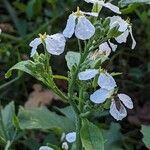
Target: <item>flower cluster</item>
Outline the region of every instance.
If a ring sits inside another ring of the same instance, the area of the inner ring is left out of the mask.
[[[90,95],[90,99],[93,103],[98,104],[100,104],[104,102],[109,98],[111,98],[112,102],[111,103],[110,110],[110,114],[117,120],[121,120],[125,117],[127,116],[127,112],[125,108],[122,104],[123,103],[127,108],[131,109],[133,108],[133,104],[131,98],[125,94],[119,94],[117,95],[120,100],[119,103],[119,108],[117,108],[117,98],[115,101],[115,96],[113,94],[117,85],[113,77],[108,73],[104,71],[101,71],[101,72],[97,69],[88,69],[84,71],[79,73],[79,80],[88,80],[94,78],[97,74],[99,75],[97,83],[100,87],[101,88],[97,90],[92,94]]]
[[[47,35],[46,33],[43,35],[39,34],[40,38],[36,38],[29,44],[32,48],[31,55],[31,57],[34,56],[37,51],[37,47],[42,43],[44,47],[47,52],[53,55],[59,55],[63,53],[65,49],[66,41],[67,39],[72,37],[74,33],[78,40],[87,40],[93,38],[93,43],[95,42],[94,37],[96,33],[96,27],[93,23],[88,16],[95,17],[98,21],[99,12],[85,12],[81,11],[78,7],[76,12],[71,13],[68,18],[66,26],[63,32],[62,33],[58,33],[51,35]],[[127,112],[124,106],[125,106],[130,109],[133,109],[133,105],[132,101],[130,97],[124,94],[120,94],[114,95],[114,92],[117,87],[117,85],[114,79],[111,74],[104,70],[91,68],[86,69],[88,70],[83,71],[78,74],[79,78],[79,80],[89,80],[93,78],[98,75],[99,75],[97,83],[99,85],[100,89],[96,90],[91,96],[90,94],[90,99],[93,103],[98,104],[104,103],[107,99],[111,99],[110,114],[117,120],[122,120],[127,114]],[[132,40],[132,49],[134,49],[136,45],[136,42],[133,36],[132,31],[132,27],[128,19],[127,21],[118,16],[114,16],[112,17],[108,17],[109,23],[109,31],[113,30],[114,28],[118,30],[118,35],[113,36],[117,43],[126,43],[127,41],[128,36],[130,35]],[[111,42],[111,37],[104,42],[99,44],[99,48],[98,52],[100,55],[104,55],[107,57],[110,55],[111,51],[115,52],[117,48],[117,45]],[[88,3],[92,3],[93,5],[97,5],[100,7],[105,7],[118,14],[122,14],[118,7],[114,5],[109,2],[105,2],[102,0],[83,0]],[[66,139],[69,143],[70,142],[75,140],[75,138],[70,138],[70,134],[75,136],[75,133],[71,133],[68,135],[66,135]]]

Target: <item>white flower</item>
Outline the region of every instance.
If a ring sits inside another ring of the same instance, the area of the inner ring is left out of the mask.
[[[37,47],[44,42],[46,46],[46,49],[50,54],[55,55],[59,55],[63,53],[64,52],[66,40],[64,36],[62,35],[64,34],[58,33],[50,36],[45,34],[43,35],[41,35],[41,33],[39,38],[36,38],[32,41],[31,42],[29,45],[30,45],[31,48],[32,46],[31,57],[33,57],[33,56],[36,52],[37,51]]]
[[[127,112],[125,107],[123,106],[125,106],[130,109],[133,109],[133,103],[131,99],[128,95],[124,94],[118,94],[118,98],[120,99],[118,108],[115,101],[113,98],[110,108],[110,114],[117,120],[121,120],[127,116]]]
[[[108,98],[112,95],[113,91],[111,90],[109,90],[101,88],[102,89],[97,90],[92,94],[90,95],[90,99],[93,103],[98,104],[102,103]]]
[[[107,17],[110,19],[110,29],[111,29],[119,25],[119,29],[118,30],[123,33],[117,37],[115,37],[115,40],[119,43],[125,43],[127,42],[127,38],[129,35],[130,33],[132,40],[132,49],[134,49],[136,45],[136,42],[133,36],[132,30],[132,26],[126,21],[124,20],[119,16],[115,16],[111,17]]]
[[[54,149],[47,146],[42,146],[38,149],[41,150],[54,150]]]
[[[100,53],[106,56],[107,58],[110,54],[111,53],[111,50],[115,52],[117,48],[117,45],[114,44],[109,41],[108,41],[108,43],[107,42],[102,43],[101,45],[99,45],[99,53]],[[109,43],[109,44],[108,44]]]
[[[79,9],[78,7],[77,12],[71,14],[68,19],[67,22],[66,28],[64,29],[63,34],[65,37],[70,38],[71,38],[74,33],[75,33],[75,35],[78,39],[85,40],[89,39],[93,36],[95,32],[95,28],[92,24],[85,16],[86,15],[94,16],[98,16],[98,14],[97,13],[83,12],[79,10]]]
[[[69,147],[67,142],[63,142],[62,145],[62,149],[67,150],[69,150]]]
[[[98,85],[102,88],[107,90],[111,90],[115,88],[117,86],[115,81],[111,75],[106,72],[107,73],[100,73],[98,80]],[[95,77],[99,72],[99,70],[97,69],[88,69],[84,71],[79,73],[78,76],[79,76],[79,80],[83,80],[83,81],[91,79]]]
[[[2,32],[1,27],[0,29],[0,35]]]
[[[102,88],[98,90],[97,90],[92,94],[90,96],[90,100],[95,103],[98,104],[102,103],[108,98],[112,95],[113,92],[115,87],[117,86],[115,81],[111,75],[106,72],[104,73],[100,73],[98,80],[98,85]],[[99,72],[99,70],[97,69],[88,69],[84,71],[79,73],[78,75],[80,80],[88,80],[94,78]]]
[[[109,2],[106,2],[106,3],[102,0],[84,0],[88,3],[91,3],[96,4],[96,3],[100,5],[101,6],[105,7],[118,14],[122,14],[121,13],[118,7],[114,5]]]
[[[76,141],[76,132],[69,132],[71,133],[66,134],[66,141],[70,143],[72,143]]]

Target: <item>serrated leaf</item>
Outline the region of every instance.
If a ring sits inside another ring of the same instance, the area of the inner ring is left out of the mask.
[[[76,52],[72,52],[70,51],[66,54],[65,59],[66,59],[68,68],[71,70],[74,65],[78,65],[78,64],[80,60],[80,53]]]
[[[147,148],[149,148],[150,150],[150,126],[142,125],[142,127],[141,131],[143,135],[143,139],[142,139]]]
[[[56,129],[59,131],[63,132],[68,131],[72,131],[75,127],[73,122],[69,119],[63,116],[58,115],[55,113],[50,111],[46,108],[45,107],[42,107],[38,108],[26,109],[20,108],[19,110],[18,117],[21,129],[39,129],[43,130]]]
[[[122,7],[126,6],[130,4],[137,3],[145,3],[149,4],[150,2],[150,0],[121,0],[120,3]]]
[[[104,141],[101,129],[99,128],[95,125],[87,120],[84,120],[82,126],[80,134],[81,135],[81,139],[83,147],[87,150],[104,150]]]

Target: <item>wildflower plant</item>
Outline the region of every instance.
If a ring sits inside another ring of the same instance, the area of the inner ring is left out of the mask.
[[[126,108],[133,109],[133,103],[130,97],[122,92],[119,88],[114,78],[115,76],[121,73],[111,72],[102,66],[106,59],[108,62],[110,58],[110,54],[116,51],[118,44],[125,43],[130,34],[132,41],[132,50],[137,45],[132,33],[132,26],[129,19],[125,20],[120,17],[121,12],[118,7],[108,2],[105,2],[101,0],[85,0],[85,2],[93,4],[92,12],[82,12],[78,6],[77,11],[70,14],[66,22],[67,24],[64,31],[52,35],[44,34],[39,34],[39,37],[30,42],[31,52],[31,60],[23,61],[20,62],[11,68],[6,74],[7,79],[11,74],[12,70],[18,69],[27,73],[33,76],[38,80],[42,82],[62,99],[62,101],[71,105],[76,115],[76,130],[66,134],[62,146],[63,149],[68,149],[68,145],[75,144],[76,150],[80,150],[84,149],[89,150],[99,150],[104,149],[104,142],[101,130],[96,125],[91,122],[90,116],[97,111],[102,112],[107,109],[110,112],[111,116],[117,120],[121,120],[127,116],[127,112]],[[64,52],[66,43],[74,34],[78,42],[79,52],[67,51],[66,59],[69,70],[67,77],[53,74],[50,63],[52,55],[59,55]],[[64,80],[68,81],[68,90],[67,94],[62,92],[55,83],[55,79]],[[103,7],[111,10],[116,15],[112,17],[102,18],[100,12]],[[44,51],[40,55],[38,52],[38,46],[42,43]],[[54,149],[44,146],[39,149],[42,150],[49,150]]]

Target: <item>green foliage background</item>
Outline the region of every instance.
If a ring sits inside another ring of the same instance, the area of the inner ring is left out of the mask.
[[[4,120],[1,120],[7,129],[7,133],[3,132],[3,125],[0,129],[0,142],[3,148],[4,145],[8,146],[13,143],[12,149],[18,149],[21,145],[24,149],[35,150],[42,144],[50,143],[54,145],[60,145],[59,138],[61,131],[71,131],[74,127],[73,116],[69,117],[71,111],[69,107],[64,109],[58,108],[64,104],[54,106],[58,109],[50,108],[53,112],[51,112],[45,108],[36,109],[28,112],[19,106],[24,104],[31,90],[31,86],[38,81],[27,75],[20,73],[14,74],[11,79],[5,79],[5,74],[9,68],[21,60],[29,59],[30,51],[29,43],[33,39],[40,33],[48,32],[46,33],[51,34],[57,32],[61,32],[65,26],[68,15],[79,6],[83,8],[86,12],[92,7],[81,0],[0,0],[0,27],[3,31],[0,43],[0,100],[3,107],[2,114]],[[119,4],[124,15],[124,18],[130,17],[133,27],[134,34],[137,44],[135,50],[130,50],[130,41],[126,44],[120,45],[116,53],[115,52],[107,66],[109,70],[124,72],[117,80],[122,90],[130,94],[134,101],[135,107],[133,111],[129,112],[129,117],[123,121],[118,123],[110,123],[115,120],[109,117],[107,112],[103,114],[95,114],[94,120],[96,120],[97,124],[103,131],[104,137],[109,140],[105,142],[105,149],[119,150],[123,149],[132,150],[142,150],[150,147],[150,135],[148,134],[150,131],[150,117],[145,117],[150,115],[150,43],[150,5],[148,4],[149,0],[137,0],[133,1],[125,0],[121,0]],[[63,56],[56,57],[53,58],[52,67],[55,73],[66,75],[67,73],[67,67]],[[68,44],[66,50],[76,51],[77,47],[74,46],[76,42],[73,38]],[[89,123],[85,119],[85,125],[82,130],[83,134],[85,129],[94,127]],[[111,12],[102,10],[102,17],[108,16],[108,12],[112,16]],[[90,130],[85,137],[85,143],[90,136],[93,136]],[[92,146],[92,145],[90,139],[88,144]],[[15,101],[15,107],[13,102],[10,101]],[[119,1],[115,1],[116,5]],[[47,119],[51,117],[51,121]],[[35,122],[31,122],[34,118]],[[63,119],[64,124],[61,123]]]

